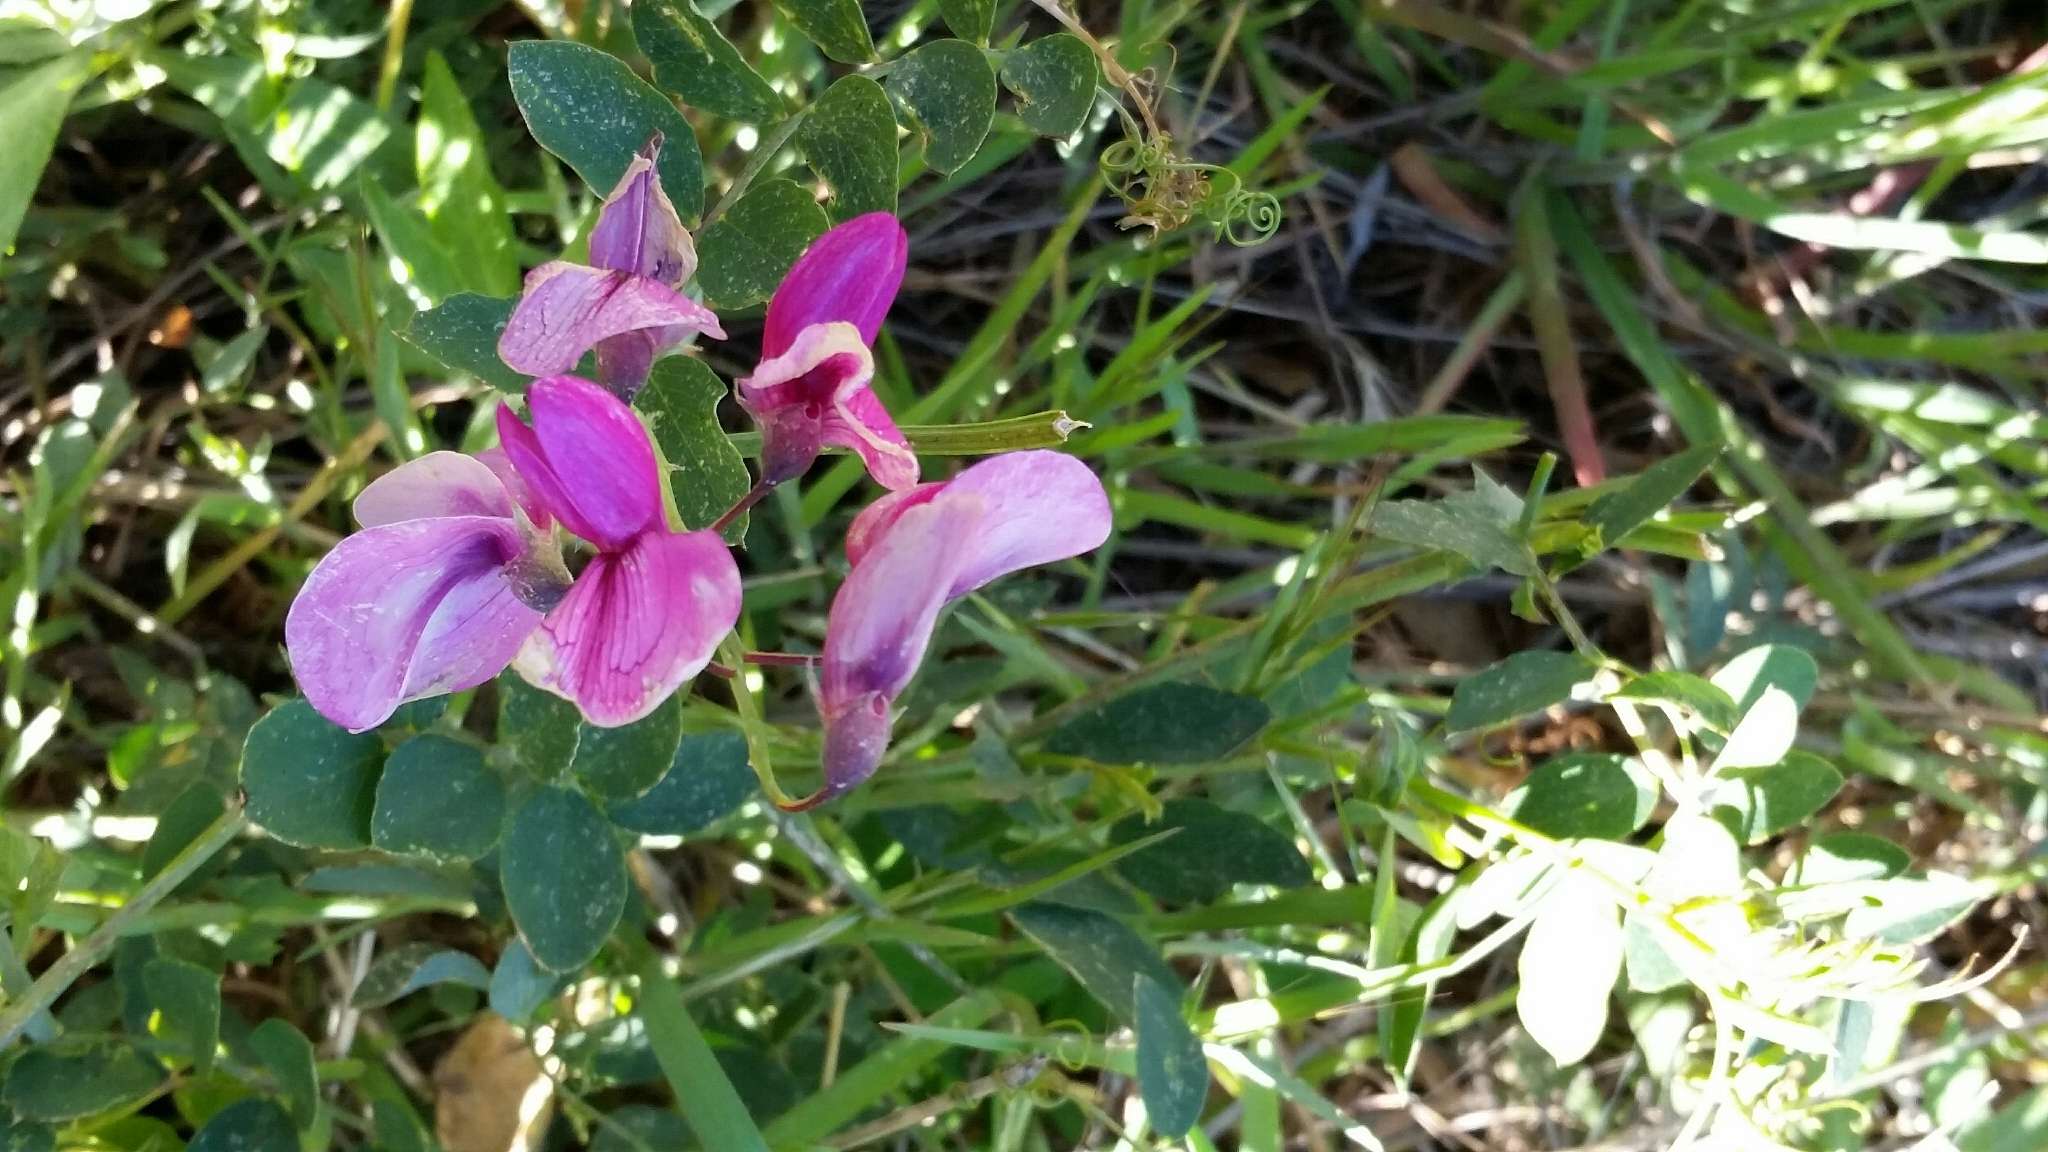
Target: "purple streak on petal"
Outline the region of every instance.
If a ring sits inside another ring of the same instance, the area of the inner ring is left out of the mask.
[[[947,598],[957,598],[1011,572],[1079,555],[1102,545],[1112,527],[1112,512],[1101,482],[1083,461],[1056,451],[1031,449],[988,458],[966,469],[947,484],[943,499],[974,498],[982,504],[983,516],[974,533],[957,545],[965,554]]]
[[[678,288],[694,274],[697,260],[693,242],[662,187],[655,167],[663,140],[658,132],[630,163],[628,169],[604,205],[589,240],[590,263],[602,269],[645,277],[672,288]]]
[[[812,243],[787,274],[767,307],[762,352],[764,360],[784,354],[804,329],[816,324],[841,321],[855,325],[864,344],[872,344],[899,288],[907,260],[908,236],[892,214],[881,212],[856,217],[829,230]]]
[[[498,517],[441,517],[401,521],[369,528],[342,541],[315,567],[288,612],[284,634],[293,670],[307,698],[324,716],[356,732],[377,726],[406,700],[475,685],[501,671],[542,618],[510,596],[500,569],[519,555],[522,542],[512,520]]]
[[[697,331],[722,339],[724,332],[714,313],[668,286],[646,278],[556,261],[530,271],[520,298],[497,345],[501,359],[514,370],[532,376],[549,376],[572,370],[585,352],[604,339],[641,331],[657,331],[665,349]]]
[[[503,448],[489,448],[475,454],[474,459],[489,468],[519,509],[533,526],[544,531],[552,525],[553,517],[520,475]]]
[[[763,436],[762,476],[768,483],[780,483],[804,472],[824,445],[846,446],[859,454],[878,483],[895,490],[915,484],[919,466],[904,437],[869,386],[873,373],[872,355],[855,327],[846,322],[827,322],[804,328],[782,354],[765,359],[739,386],[740,401],[761,425]]]
[[[741,604],[741,578],[726,546],[716,534],[704,531],[682,534],[654,531],[639,536],[621,549],[595,557],[520,652],[515,666],[530,683],[573,701],[592,724],[608,727],[629,723],[646,715],[707,664],[715,648],[736,622]]]
[[[605,550],[620,547],[642,532],[662,523],[662,477],[644,425],[624,403],[597,385],[574,376],[556,376],[536,381],[527,392],[531,424],[523,422],[508,408],[499,408],[498,423],[502,444],[513,465],[541,503],[574,534]]]
[[[471,456],[451,451],[436,451],[404,463],[374,480],[360,492],[353,506],[357,521],[365,528],[415,519],[454,516],[491,516],[511,518],[514,505],[503,484],[486,464]]]

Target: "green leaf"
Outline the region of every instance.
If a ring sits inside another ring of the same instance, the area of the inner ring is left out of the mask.
[[[271,186],[284,179],[286,192],[305,188],[316,192],[345,185],[390,136],[389,124],[373,105],[334,85],[308,77],[284,79],[269,75],[259,59],[232,55],[203,56],[155,50],[146,57],[165,71],[171,85],[188,93],[220,119],[229,139],[253,170]]]
[[[1654,807],[1657,790],[1645,769],[1619,754],[1570,753],[1547,760],[1532,772],[1521,789],[1513,819],[1547,836],[1560,839],[1584,838],[1622,840],[1646,823]]]
[[[1177,833],[1131,854],[1115,866],[1133,884],[1168,904],[1202,904],[1216,901],[1238,883],[1300,888],[1312,882],[1313,874],[1291,840],[1252,815],[1227,809],[1202,799],[1183,798],[1166,801],[1160,819],[1149,824],[1140,816],[1127,817],[1111,828],[1109,840],[1114,844],[1125,844],[1172,829]]]
[[[678,985],[663,970],[659,958],[651,955],[639,968],[639,1013],[660,1069],[672,1088],[677,1105],[696,1134],[699,1147],[737,1152],[767,1152],[768,1146],[712,1050],[688,1012]]]
[[[939,0],[939,9],[948,28],[958,37],[979,44],[986,45],[992,32],[995,13],[995,0]]]
[[[681,740],[668,771],[644,796],[607,806],[608,815],[617,826],[643,834],[682,836],[692,835],[732,812],[758,792],[758,778],[749,765],[745,737],[735,731],[688,735]]]
[[[2037,1152],[2048,1145],[2048,1087],[2033,1087],[2011,1097],[2005,1104],[1990,1112],[1977,1111],[1974,1119],[1966,1123],[1956,1135],[1953,1147],[1959,1152]]]
[[[1734,727],[1739,716],[1734,702],[1724,690],[1702,677],[1673,670],[1661,670],[1632,678],[1609,697],[1674,705],[1694,714],[1716,731],[1727,732]]]
[[[1402,1085],[1408,1084],[1414,1073],[1430,1003],[1437,986],[1437,980],[1425,980],[1419,992],[1395,997],[1387,1009],[1382,1032],[1386,1065]],[[1400,947],[1398,961],[1409,964],[1428,964],[1446,959],[1456,938],[1458,905],[1469,889],[1461,883],[1434,900],[1417,919]],[[1381,930],[1376,919],[1375,932]]]
[[[1538,569],[1534,553],[1517,532],[1522,501],[1482,474],[1476,478],[1476,488],[1434,501],[1397,500],[1381,502],[1373,513],[1371,528],[1375,535],[1421,548],[1458,554],[1482,570],[1496,568],[1521,576],[1534,576]]]
[[[1797,825],[1820,811],[1841,787],[1844,778],[1835,767],[1819,756],[1793,749],[1776,764],[1730,769],[1717,774],[1705,800],[1713,816],[1722,821],[1736,837],[1754,845]]]
[[[193,1075],[204,1077],[210,1071],[220,1036],[221,1002],[219,977],[209,970],[181,960],[162,958],[149,960],[142,974],[150,1005],[158,1015],[160,1033],[191,1059]]]
[[[1140,978],[1168,987],[1178,987],[1181,983],[1154,948],[1122,921],[1095,911],[1048,903],[1031,903],[1009,910],[1012,920],[1085,988],[1126,1023],[1136,1023],[1137,1009],[1134,990]]]
[[[1585,521],[1598,530],[1603,543],[1611,548],[1637,527],[1649,521],[1686,493],[1721,454],[1719,444],[1694,448],[1660,461],[1644,470],[1619,490],[1600,497],[1587,509]]]
[[[373,175],[365,175],[357,184],[370,223],[389,258],[402,266],[403,281],[410,293],[415,292],[432,302],[441,302],[460,292],[467,278],[450,257],[429,221],[413,206],[394,199]],[[410,333],[400,333],[410,341]],[[394,279],[399,278],[398,270],[394,270]]]
[[[691,0],[639,0],[631,7],[635,38],[653,66],[656,81],[678,95],[687,105],[738,120],[762,124],[776,116],[783,104],[772,86],[744,60],[739,52]]]
[[[704,180],[697,141],[686,119],[669,99],[637,77],[625,63],[597,49],[569,41],[520,41],[509,46],[508,71],[514,98],[536,142],[572,167],[599,195],[608,195],[622,178],[635,153],[658,131],[666,138],[658,163],[661,183],[681,217],[694,218],[702,211]]]
[[[215,1114],[200,1129],[187,1147],[187,1152],[282,1152],[299,1147],[298,1136],[291,1117],[276,1103],[266,1098],[252,1097],[235,1102]]]
[[[1622,970],[1623,942],[1619,912],[1599,881],[1576,869],[1567,872],[1541,903],[1524,941],[1518,964],[1517,1013],[1530,1036],[1562,1068],[1586,1059],[1598,1042],[1606,1025],[1609,995]]]
[[[803,251],[830,226],[830,220],[810,192],[787,178],[775,177],[758,182],[696,240],[700,259],[698,279],[707,303],[720,310],[744,308],[768,299]]]
[[[390,754],[377,787],[371,825],[372,843],[382,851],[407,855],[419,855],[446,861],[470,861],[485,855],[496,843],[504,813],[504,789],[498,777],[486,767],[483,751],[470,744],[447,736],[426,733],[406,741]]]
[[[1911,856],[1904,848],[1879,836],[1856,832],[1833,832],[1816,837],[1809,845],[1794,872],[1787,877],[1787,885],[1817,885],[1888,879],[1903,874],[1911,864]]]
[[[1048,752],[1080,757],[1103,763],[1195,764],[1224,758],[1253,738],[1270,720],[1270,709],[1260,700],[1189,682],[1167,682],[1139,688],[1096,705],[1062,724],[1045,742]]]
[[[164,1079],[163,1071],[127,1046],[99,1045],[80,1048],[61,1041],[57,1046],[33,1048],[21,1054],[7,1070],[3,1099],[19,1119],[35,1121],[62,1121],[94,1116],[128,1106],[155,1093]]]
[[[544,968],[560,973],[579,969],[599,952],[624,911],[628,882],[625,860],[611,826],[591,802],[580,793],[557,787],[544,787],[536,790],[512,816],[500,855],[502,884],[508,908],[525,946]]]
[[[702,361],[692,357],[672,356],[656,362],[646,386],[635,396],[634,407],[647,420],[656,445],[669,471],[674,508],[687,529],[707,528],[736,503],[752,484],[743,458],[722,430],[716,411],[727,392],[726,384]],[[749,517],[742,515],[724,530],[728,543],[743,542]]]
[[[1008,52],[999,75],[1003,86],[1015,97],[1017,117],[1031,130],[1049,137],[1067,137],[1080,129],[1093,105],[1099,76],[1099,63],[1086,44],[1068,33],[1055,33]]]
[[[551,1000],[564,981],[562,976],[541,969],[523,942],[515,938],[506,945],[490,977],[488,994],[490,1010],[516,1024],[524,1024],[544,1004]]]
[[[411,993],[436,984],[456,983],[482,990],[490,988],[491,974],[473,956],[426,941],[414,941],[379,955],[352,994],[349,1004],[356,1009],[372,1009],[386,1006]]]
[[[848,64],[868,63],[875,58],[874,48],[859,0],[775,0],[775,7],[807,38],[831,59]]]
[[[533,780],[552,781],[566,773],[574,759],[583,728],[580,714],[571,702],[530,685],[513,673],[498,678],[499,704],[497,746],[509,765],[517,772]]]
[[[823,1144],[828,1137],[873,1108],[876,1102],[894,1093],[910,1077],[928,1072],[951,1046],[947,1041],[906,1034],[881,1045],[852,1068],[843,1070],[832,1085],[811,1093],[768,1126],[764,1133],[773,1149],[809,1148]],[[983,989],[964,996],[931,1015],[925,1023],[933,1028],[972,1029],[998,1013],[1003,1002],[994,991]]]
[[[796,143],[830,192],[830,211],[834,220],[842,221],[873,211],[895,212],[897,201],[897,124],[887,96],[879,84],[865,76],[849,75],[834,83],[812,106],[795,137]]]
[[[496,296],[516,294],[520,287],[520,269],[506,196],[490,168],[488,146],[459,85],[440,52],[428,52],[423,69],[415,144],[416,169],[420,187],[419,208],[428,220],[466,288]]]
[[[941,173],[953,173],[972,160],[989,130],[995,112],[996,78],[982,50],[959,39],[940,39],[921,46],[900,58],[887,78],[888,89],[909,109],[925,138],[925,162]]]
[[[607,1113],[609,1124],[598,1131],[589,1148],[589,1152],[657,1152],[664,1149],[682,1149],[692,1146],[691,1128],[681,1115],[642,1105],[628,1105]]]
[[[312,1128],[319,1109],[318,1080],[314,1049],[310,1041],[296,1028],[282,1018],[272,1017],[254,1029],[248,1039],[250,1046],[271,1076],[298,1126],[302,1130]]]
[[[301,697],[282,704],[253,725],[245,744],[242,770],[249,817],[276,838],[299,847],[341,849],[362,848],[370,844],[370,821],[383,746],[372,733],[351,734],[320,715]]]
[[[1595,677],[1599,666],[1575,653],[1548,651],[1521,651],[1460,681],[1455,687],[1445,726],[1454,732],[1485,728],[1515,720],[1570,699],[1577,689]]]
[[[497,346],[516,300],[463,293],[448,297],[437,306],[415,314],[403,338],[451,370],[468,374],[500,391],[514,395],[523,394],[530,380],[507,366],[499,356]]]
[[[226,811],[220,792],[211,784],[203,781],[188,787],[163,811],[142,855],[142,873],[145,878],[154,876]]]
[[[1737,768],[1772,766],[1784,757],[1796,738],[1799,714],[1818,686],[1818,667],[1811,656],[1795,646],[1766,644],[1751,648],[1738,655],[1713,676],[1713,683],[1734,699],[1741,718],[1712,764],[1715,773]]]
[[[585,789],[597,799],[627,801],[646,793],[669,772],[682,736],[682,711],[680,697],[670,696],[645,717],[629,724],[608,728],[584,724],[571,769]]]
[[[1150,1124],[1159,1135],[1171,1140],[1180,1138],[1199,1120],[1209,1087],[1208,1065],[1200,1042],[1183,1017],[1177,996],[1167,987],[1140,974],[1134,981],[1136,1064],[1141,1093]]]

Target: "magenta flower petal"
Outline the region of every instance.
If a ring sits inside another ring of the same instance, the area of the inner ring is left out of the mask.
[[[545,530],[552,524],[553,517],[513,466],[508,455],[501,446],[476,453],[473,458],[491,471],[517,507],[534,527]]]
[[[592,724],[609,727],[626,724],[644,716],[707,664],[715,648],[736,622],[742,602],[739,570],[722,540],[708,530],[678,535],[655,530],[594,558],[519,653],[514,667],[531,683],[573,701]]]
[[[558,376],[536,381],[527,392],[531,425],[503,406],[498,411],[498,427],[505,452],[538,501],[578,537],[607,550],[618,547],[663,521],[662,478],[646,429],[629,407],[604,389],[575,376]]]
[[[1111,509],[1102,485],[1082,461],[1054,452],[1032,451],[997,456],[972,466],[948,482],[923,485],[884,497],[854,520],[847,543],[854,569],[836,595],[829,611],[818,702],[826,730],[824,765],[827,794],[837,794],[870,775],[887,749],[888,707],[910,681],[927,648],[940,611],[949,602],[1013,571],[1077,555],[1101,545],[1111,529]]]
[[[473,457],[452,451],[436,451],[405,463],[372,481],[358,496],[353,506],[357,521],[365,528],[428,517],[471,516],[512,517],[514,504],[504,485],[486,464]]]
[[[652,339],[664,352],[698,331],[722,339],[725,334],[714,313],[665,284],[626,272],[602,270],[558,261],[539,266],[528,274],[520,297],[497,346],[502,360],[516,371],[536,377],[570,372],[588,350],[606,340],[633,334]]]
[[[286,646],[295,676],[310,703],[327,718],[355,732],[375,727],[406,701],[476,686],[503,670],[541,621],[541,615],[519,602],[502,575],[505,565],[521,556],[522,540],[512,519],[491,516],[460,516],[405,520],[369,528],[342,541],[314,569],[286,615]]]
[[[857,217],[830,229],[811,244],[787,274],[771,300],[766,315],[761,357],[771,359],[787,352],[802,331],[816,324],[839,322],[851,323],[859,332],[862,344],[872,344],[900,286],[907,260],[908,238],[900,223],[890,213],[878,212]]]
[[[644,277],[675,289],[692,277],[698,263],[693,242],[662,187],[656,166],[663,139],[658,132],[633,160],[604,205],[589,240],[590,262],[598,268]]]
[[[849,448],[859,455],[876,481],[891,489],[907,488],[918,480],[918,462],[907,441],[869,386],[873,375],[872,354],[851,322],[833,321],[804,328],[786,350],[759,363],[752,375],[739,381],[739,399],[761,426],[763,437],[762,476],[767,483],[781,483],[805,472],[825,444]]]

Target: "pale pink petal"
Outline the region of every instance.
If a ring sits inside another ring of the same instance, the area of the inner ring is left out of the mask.
[[[979,501],[984,512],[974,534],[956,545],[965,553],[948,598],[960,597],[1004,575],[1026,568],[1076,556],[1101,546],[1112,528],[1112,511],[1100,480],[1081,460],[1052,450],[1027,450],[996,456],[972,465],[946,484],[941,500],[971,497]]]
[[[915,484],[919,466],[905,439],[869,385],[873,375],[872,354],[852,323],[833,321],[804,328],[785,351],[758,364],[753,374],[739,382],[739,399],[760,425],[763,437],[762,476],[767,483],[781,483],[804,472],[825,444],[850,448],[859,455],[876,481],[894,490]]]
[[[900,286],[907,260],[908,238],[899,222],[890,213],[880,212],[856,217],[829,230],[812,243],[787,274],[768,305],[761,352],[764,359],[780,356],[791,347],[803,330],[819,323],[846,322],[858,329],[863,344],[872,344]]]
[[[844,547],[849,566],[858,568],[869,549],[885,535],[888,529],[906,510],[928,502],[946,489],[946,482],[929,482],[906,489],[886,492],[859,512],[847,529]]]
[[[840,587],[830,608],[819,685],[819,707],[825,728],[824,772],[827,794],[836,794],[872,775],[887,747],[890,705],[916,673],[958,572],[962,541],[973,533],[982,515],[979,501],[971,498],[928,501],[902,510]]]
[[[644,277],[675,289],[693,276],[697,263],[693,241],[660,183],[656,166],[663,139],[658,132],[638,153],[604,205],[590,237],[589,252],[592,264],[599,268]]]
[[[475,686],[503,669],[542,618],[512,595],[501,571],[521,556],[522,539],[510,518],[459,516],[408,520],[371,527],[342,541],[315,567],[288,611],[285,633],[288,656],[301,688],[314,707],[329,719],[355,732],[375,727],[407,700]]]
[[[353,506],[357,521],[366,528],[420,518],[457,516],[491,516],[511,518],[514,503],[493,471],[477,458],[451,451],[436,451],[404,463],[378,477],[362,490]]]
[[[606,727],[627,724],[646,715],[706,665],[717,645],[736,623],[741,605],[741,578],[726,546],[714,532],[678,534],[654,531],[593,559],[518,655],[515,667],[530,683],[574,702],[589,722]]]
[[[725,335],[714,313],[667,285],[648,278],[557,261],[535,268],[526,278],[524,289],[497,346],[502,360],[516,371],[536,377],[570,372],[586,352],[607,338],[649,330],[661,332],[665,350],[696,331],[722,339]]]
[[[646,429],[631,409],[605,389],[574,376],[558,376],[536,381],[526,392],[532,425],[522,422],[509,408],[501,407],[497,416],[501,442],[516,471],[543,505],[572,533],[603,548],[617,547],[663,520],[662,478]]]

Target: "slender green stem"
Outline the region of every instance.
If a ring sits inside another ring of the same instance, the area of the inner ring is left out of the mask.
[[[1054,447],[1064,444],[1073,433],[1091,426],[1073,418],[1065,410],[1052,410],[992,421],[941,425],[904,425],[900,429],[917,454],[938,456],[983,455],[1028,449]],[[757,432],[732,433],[729,440],[745,456],[759,456],[762,436]],[[827,448],[828,453],[845,454],[846,448]]]
[[[704,216],[702,226],[707,228],[725,212],[750,186],[793,135],[809,113],[808,105],[792,114],[774,129],[771,135],[761,142],[747,164],[714,206]]]
[[[118,941],[142,918],[233,839],[246,826],[246,815],[238,802],[229,807],[100,926],[44,971],[25,995],[8,1003],[0,1015],[0,1049],[11,1043],[38,1013],[49,1008],[74,982],[105,959]]]
[[[384,54],[376,92],[375,104],[379,111],[388,111],[395,93],[396,84],[403,67],[404,52],[414,0],[393,0]]]

